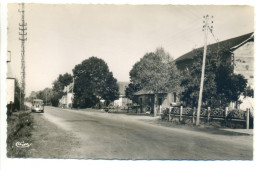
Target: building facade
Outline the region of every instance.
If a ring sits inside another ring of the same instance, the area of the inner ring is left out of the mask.
[[[233,51],[234,59],[234,73],[243,75],[248,81],[248,86],[251,86],[249,87],[254,88],[254,35],[248,38],[248,39],[237,46],[236,46],[230,49]]]
[[[114,106],[118,106],[123,109],[127,109],[128,105],[132,103],[132,101],[125,96],[125,90],[129,83],[127,82],[118,82],[119,90],[119,99],[118,99],[113,102],[114,104]]]
[[[59,106],[63,108],[72,108],[74,94],[73,91],[74,83],[73,83],[69,84],[70,85],[64,87],[64,91],[63,89],[64,94],[60,100],[59,101]]]
[[[154,105],[156,106],[157,112],[158,114],[162,113],[162,109],[164,108],[168,108],[171,106],[179,106],[181,102],[179,97],[178,92],[172,91],[174,92],[161,92],[157,94],[159,96],[155,104],[155,93],[152,91],[140,90],[134,94],[138,102],[138,104],[140,108],[139,110],[141,114],[142,113],[153,114],[154,112]]]
[[[207,60],[210,60],[210,54],[208,57],[208,53],[213,53],[211,54],[219,55],[220,61],[229,64],[233,65],[233,72],[236,74],[240,74],[244,76],[247,81],[247,85],[254,89],[254,33],[250,33],[244,35],[226,40],[216,43],[208,45],[207,52]],[[189,70],[190,66],[196,61],[196,52],[202,54],[203,48],[203,47],[195,49],[181,56],[175,60],[178,69],[181,71]],[[241,109],[249,108],[253,111],[254,105],[254,98],[245,98],[244,96],[240,96],[241,104],[231,103],[229,108],[233,110],[236,106]]]

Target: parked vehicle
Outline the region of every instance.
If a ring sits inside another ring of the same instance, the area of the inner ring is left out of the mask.
[[[31,107],[32,112],[39,112],[44,113],[44,105],[43,100],[39,99],[34,99],[32,103],[32,109]]]

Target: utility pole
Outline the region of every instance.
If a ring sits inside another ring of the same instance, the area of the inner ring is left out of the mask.
[[[17,11],[21,13],[21,23],[19,23],[19,31],[20,29],[19,35],[19,39],[21,42],[21,81],[20,98],[20,110],[24,109],[25,110],[24,104],[25,90],[25,41],[27,40],[26,35],[27,37],[27,31],[26,33],[27,27],[27,23],[25,23],[24,14],[24,3],[20,4],[18,5],[20,5],[20,9]]]
[[[47,100],[48,102],[47,97],[47,89],[46,91],[46,104],[45,104],[47,107]]]
[[[206,16],[202,17],[204,18],[203,24],[204,23],[203,27],[204,35],[204,44],[203,59],[202,68],[201,77],[200,88],[198,104],[197,112],[196,125],[197,127],[200,123],[200,114],[202,99],[203,87],[204,83],[205,67],[206,58],[207,46],[207,42],[208,32],[209,30],[212,31],[213,26],[209,26],[210,24],[210,18],[207,14]],[[212,24],[214,22],[212,21],[211,21]],[[213,17],[213,16],[211,17],[212,19]]]

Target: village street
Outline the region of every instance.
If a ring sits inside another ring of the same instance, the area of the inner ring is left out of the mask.
[[[192,131],[188,129],[164,127],[156,124],[150,123],[159,119],[155,117],[120,114],[116,114],[93,111],[83,111],[63,109],[51,107],[45,107],[45,113],[33,113],[35,121],[35,129],[33,133],[32,157],[38,157],[52,158],[56,157],[63,158],[111,159],[185,159],[200,160],[204,159],[211,160],[253,160],[253,136],[239,135],[232,135],[212,133],[213,134],[197,131]]]

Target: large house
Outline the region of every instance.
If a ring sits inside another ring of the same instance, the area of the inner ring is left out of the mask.
[[[216,43],[208,45],[207,49],[207,53],[212,53],[220,55],[220,61],[230,63],[233,67],[233,71],[234,73],[243,75],[247,80],[248,82],[247,86],[254,88],[254,33],[250,33],[244,35],[229,39]],[[187,70],[195,60],[196,54],[198,52],[202,53],[203,47],[193,50],[181,56],[175,60],[178,70]],[[242,103],[237,107],[244,110],[247,108],[253,110],[254,104],[254,100],[251,98],[245,98],[241,95],[240,99]],[[236,103],[231,103],[230,106],[231,109],[235,107]],[[207,55],[208,59],[210,59]]]
[[[234,73],[240,74],[244,76],[248,81],[248,86],[254,87],[254,33],[250,33],[241,36],[225,40],[217,43],[211,44],[207,46],[207,53],[215,53],[215,54],[219,53],[223,55],[224,56],[220,56],[221,60],[221,62],[230,62],[234,67]],[[199,48],[195,49],[181,56],[175,60],[178,69],[181,70],[187,70],[195,60],[196,54],[196,53],[201,52],[201,54],[203,50],[203,46]]]
[[[208,45],[207,50],[208,54],[211,53],[219,54],[222,62],[226,62],[232,64],[234,67],[234,73],[240,74],[244,76],[248,81],[248,86],[254,88],[254,33],[250,33],[241,36],[229,39],[216,43]],[[133,94],[136,96],[138,104],[140,107],[140,112],[144,113],[147,112],[153,112],[154,98],[154,92],[150,91],[141,90]],[[196,57],[198,57],[198,53],[203,54],[203,47],[200,47],[189,52],[181,56],[175,60],[177,68],[181,71],[188,70],[192,64],[196,61]],[[176,91],[170,92],[163,92],[159,93],[157,104],[160,113],[162,107],[168,107],[176,105],[180,105],[182,103],[179,98],[178,92]],[[240,103],[241,108],[253,108],[252,99],[246,101],[245,102],[243,98],[241,105]],[[235,104],[234,103],[230,106],[234,108]],[[244,103],[250,103],[249,105]],[[210,59],[209,57],[206,59]]]

